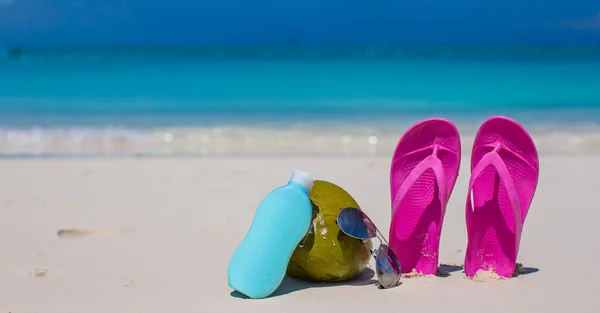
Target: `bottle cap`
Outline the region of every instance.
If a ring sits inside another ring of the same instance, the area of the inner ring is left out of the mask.
[[[290,180],[291,181],[301,185],[305,187],[309,191],[311,190],[314,184],[314,178],[312,177],[307,173],[302,171],[296,170],[294,170],[293,174]]]

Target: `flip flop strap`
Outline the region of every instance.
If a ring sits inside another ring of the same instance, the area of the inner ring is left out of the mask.
[[[436,155],[430,155],[418,163],[415,167],[408,175],[398,189],[392,205],[393,210],[392,214],[394,213],[400,204],[404,196],[422,174],[429,169],[433,170],[439,190],[439,197],[442,208],[446,208],[446,203],[448,199],[446,177],[442,162]]]
[[[471,200],[471,196],[474,184],[476,180],[488,166],[493,166],[505,188],[513,210],[516,244],[517,251],[520,240],[522,227],[521,216],[521,210],[520,199],[513,180],[506,165],[496,150],[494,150],[484,155],[472,171],[467,196],[467,231],[469,231],[470,220],[472,215],[474,214],[473,204]]]

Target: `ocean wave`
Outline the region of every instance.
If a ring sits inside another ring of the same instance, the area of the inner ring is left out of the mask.
[[[307,126],[286,128],[256,127],[202,127],[135,129],[112,127],[74,128],[0,128],[0,156],[45,156],[54,155],[77,156],[89,155],[108,156],[131,155],[160,155],[167,156],[190,155],[213,156],[242,156],[265,155],[298,156],[302,155],[321,156],[368,156],[391,155],[402,132],[410,125],[404,125],[395,129],[344,126],[324,128]],[[530,129],[540,153],[600,153],[600,127],[559,128],[548,125],[544,127],[538,125]],[[476,131],[476,126],[459,125],[463,143],[464,153],[468,154]]]

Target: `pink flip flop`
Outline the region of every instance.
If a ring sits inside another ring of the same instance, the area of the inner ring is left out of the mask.
[[[454,124],[448,120],[440,118],[425,119],[411,127],[401,138],[395,150],[391,164],[390,181],[392,208],[392,219],[389,238],[391,247],[398,257],[404,274],[414,271],[424,275],[435,275],[438,267],[438,254],[441,231],[447,203],[454,187],[460,166],[461,150],[459,133]]]
[[[538,154],[533,140],[527,131],[518,123],[510,118],[497,116],[489,119],[482,124],[476,136],[473,147],[471,161],[471,176],[466,205],[466,221],[468,240],[465,262],[465,272],[468,277],[474,277],[479,270],[494,272],[501,277],[509,278],[513,276],[520,244],[522,228],[537,186],[539,174]]]

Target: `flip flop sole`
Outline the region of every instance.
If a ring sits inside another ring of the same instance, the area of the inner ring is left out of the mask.
[[[506,278],[512,277],[515,269],[523,225],[537,186],[539,169],[538,154],[533,140],[526,130],[517,122],[507,117],[492,117],[482,124],[475,139],[471,161],[471,176],[467,198],[466,215],[468,242],[465,258],[465,272],[468,277],[473,277],[480,271],[489,271]]]
[[[403,273],[408,273],[414,271],[426,275],[431,275],[436,273],[438,265],[438,256],[440,236],[447,202],[455,184],[460,164],[460,140],[457,128],[448,120],[436,118],[422,121],[410,128],[401,138],[396,148],[391,166],[390,181],[392,204],[392,220],[390,230],[390,244],[400,261]]]

